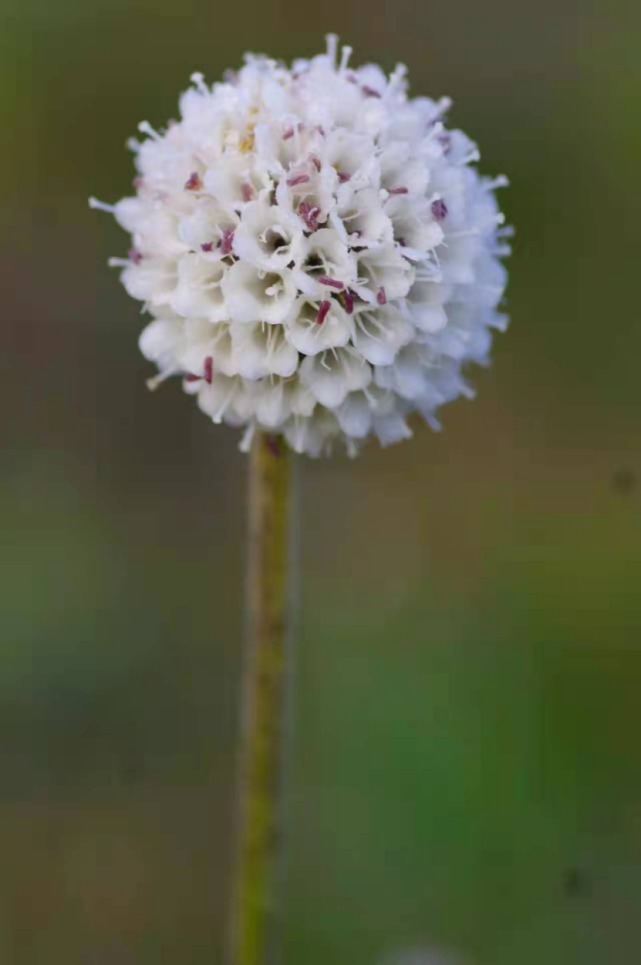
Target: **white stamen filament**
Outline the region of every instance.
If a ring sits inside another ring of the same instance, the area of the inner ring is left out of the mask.
[[[116,206],[111,204],[106,203],[99,200],[94,197],[89,197],[89,206],[90,208],[98,210],[112,214],[114,214],[116,210]]]

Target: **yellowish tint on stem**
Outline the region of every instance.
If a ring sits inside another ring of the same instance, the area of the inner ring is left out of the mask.
[[[271,965],[274,953],[275,890],[278,876],[280,834],[279,819],[280,813],[286,695],[286,649],[288,608],[287,589],[291,460],[288,448],[276,437],[258,433],[254,440],[250,457],[248,591],[249,627],[243,679],[243,716],[240,803],[240,823],[235,886],[233,897],[230,965]]]

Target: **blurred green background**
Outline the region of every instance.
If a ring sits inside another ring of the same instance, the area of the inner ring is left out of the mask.
[[[285,965],[374,965],[397,948],[439,945],[457,949],[476,965],[627,965],[638,961],[641,906],[641,597],[641,516],[639,254],[641,134],[641,15],[631,2],[459,0],[433,5],[412,0],[266,4],[163,0],[4,0],[0,35],[0,99],[6,118],[0,164],[0,243],[4,278],[2,404],[0,731],[0,965],[202,965],[220,962],[231,827],[242,611],[245,460],[235,431],[210,425],[175,384],[149,396],[143,381],[150,371],[135,346],[142,318],[105,263],[128,246],[112,220],[87,209],[90,193],[111,201],[129,192],[133,164],[123,144],[143,117],[161,126],[196,68],[213,80],[250,48],[287,58],[319,51],[330,28],[355,47],[357,61],[407,62],[414,92],[454,97],[453,121],[480,142],[486,173],[508,172],[513,186],[500,198],[517,230],[509,293],[512,329],[497,341],[492,370],[473,374],[480,398],[449,407],[440,436],[418,425],[414,441],[383,452],[373,447],[356,461],[301,462],[302,587],[294,759],[290,779]]]

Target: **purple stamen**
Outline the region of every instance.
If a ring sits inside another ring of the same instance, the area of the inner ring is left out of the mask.
[[[344,283],[338,280],[325,275],[319,276],[318,281],[322,284],[326,286],[334,288],[341,291],[344,287]]]
[[[331,307],[330,301],[325,300],[320,303],[316,319],[316,323],[319,325],[323,324],[324,321]]]
[[[438,199],[431,203],[433,204],[431,206],[432,213],[436,221],[442,221],[446,217],[448,213],[448,209],[445,203],[442,199]]]
[[[346,290],[342,292],[340,297],[343,304],[346,312],[348,315],[352,315],[354,310],[355,298],[354,294],[350,290]]]
[[[275,457],[280,458],[283,454],[283,446],[281,441],[281,437],[275,434],[267,434],[265,438],[266,445],[270,453]]]
[[[338,171],[337,172],[338,179],[340,183],[344,183],[348,182],[351,178],[351,174],[346,172]]]
[[[287,140],[293,137],[294,135],[294,127],[290,127],[284,132],[283,136],[283,140]]]
[[[213,378],[213,358],[209,356],[205,358],[204,365],[204,378],[207,383],[211,385]]]
[[[254,196],[254,190],[252,186],[247,183],[243,183],[241,187],[241,192],[243,201],[248,202],[252,200]]]
[[[186,190],[190,190],[194,191],[202,189],[202,182],[200,176],[197,172],[192,172],[184,186]]]
[[[387,304],[387,298],[385,288],[381,287],[378,291],[376,297],[377,302],[380,306]]]
[[[143,255],[139,250],[135,248],[131,248],[128,253],[128,257],[134,264],[139,265],[143,259]]]
[[[302,202],[299,206],[299,212],[308,229],[313,232],[318,230],[319,224],[318,218],[320,214],[320,208],[308,202]]]
[[[319,158],[315,155],[311,155],[309,159],[319,173],[321,170],[321,162]]]
[[[376,98],[380,99],[382,95],[376,90],[368,85],[365,85],[360,88],[365,96],[370,97]]]
[[[201,380],[201,376],[199,376],[193,373],[185,373],[184,377],[186,382],[192,382],[199,381]]]
[[[212,251],[214,246],[214,242],[205,242],[207,243],[202,243],[200,247],[203,252],[210,252]]]
[[[287,180],[287,186],[293,187],[310,181],[309,175],[304,174],[300,174],[292,177]]]
[[[220,250],[223,255],[228,255],[232,253],[233,247],[234,229],[223,229],[220,244]]]
[[[388,193],[391,195],[404,195],[408,194],[408,188],[404,186],[400,186],[398,187],[389,189]]]

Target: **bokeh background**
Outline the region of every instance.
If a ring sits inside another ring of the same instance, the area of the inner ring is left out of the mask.
[[[331,28],[355,47],[357,61],[407,62],[414,92],[454,97],[453,121],[480,141],[486,173],[508,172],[513,185],[501,198],[517,232],[509,288],[510,332],[498,338],[492,370],[474,373],[479,399],[450,406],[441,435],[417,425],[414,441],[390,450],[299,465],[302,551],[295,745],[289,788],[289,873],[285,899],[285,965],[375,965],[402,948],[452,947],[474,965],[627,965],[638,961],[641,906],[641,516],[639,256],[641,133],[641,14],[632,2],[457,0],[436,4],[407,0],[327,0],[326,4],[150,0],[3,0],[0,37],[0,100],[6,116],[0,164],[0,243],[3,280],[0,717],[0,964],[10,965],[203,965],[220,963],[231,826],[242,616],[245,459],[238,451],[236,431],[210,426],[175,384],[151,397],[143,382],[151,372],[135,347],[142,320],[105,260],[126,250],[127,240],[111,220],[87,208],[90,193],[111,201],[128,192],[133,168],[123,144],[143,118],[160,125],[175,112],[177,96],[197,68],[213,79],[250,49],[285,58],[318,52]]]

